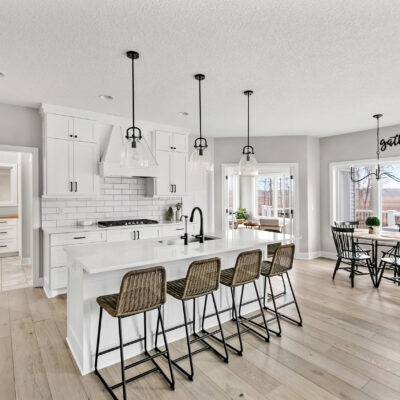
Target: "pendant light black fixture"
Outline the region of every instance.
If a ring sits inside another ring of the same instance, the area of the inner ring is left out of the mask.
[[[258,164],[256,159],[254,155],[254,148],[250,144],[250,104],[249,99],[253,92],[252,90],[247,90],[243,92],[247,97],[247,112],[248,116],[247,121],[247,145],[244,146],[242,152],[242,156],[239,163],[239,175],[244,176],[254,176],[258,175]]]
[[[199,83],[199,137],[195,139],[194,145],[194,149],[190,157],[190,166],[192,170],[203,171],[211,171],[213,168],[213,164],[208,147],[207,139],[202,136],[202,117],[201,94],[201,83],[205,78],[205,74],[196,74],[194,77]]]
[[[350,176],[351,180],[353,183],[357,183],[362,181],[370,176],[375,175],[376,179],[379,180],[383,178],[383,177],[387,177],[397,182],[400,182],[400,178],[388,172],[381,172],[380,159],[380,152],[379,148],[380,144],[379,119],[384,115],[382,114],[376,114],[372,116],[375,118],[377,122],[377,129],[376,134],[377,138],[376,142],[376,146],[377,164],[375,172],[372,172],[366,175],[359,179],[354,178],[354,169],[355,168],[351,167],[351,172]]]
[[[157,164],[145,140],[143,140],[141,129],[135,125],[135,95],[134,72],[134,61],[139,58],[139,53],[131,50],[126,53],[126,55],[131,61],[132,85],[131,84],[132,92],[132,126],[126,130],[125,138],[125,142],[121,156],[121,165],[127,167],[145,167],[157,165]]]

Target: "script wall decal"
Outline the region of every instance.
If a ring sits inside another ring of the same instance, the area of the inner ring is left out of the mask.
[[[383,152],[384,151],[389,147],[400,145],[400,134],[396,134],[395,136],[392,136],[388,139],[387,140],[383,139],[380,140],[381,151]]]

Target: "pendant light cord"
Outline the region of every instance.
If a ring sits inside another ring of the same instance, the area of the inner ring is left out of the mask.
[[[134,58],[132,58],[132,127],[135,127],[135,111],[134,96],[135,92],[134,81]]]
[[[199,118],[200,140],[202,137],[202,116],[201,99],[201,81],[199,78]]]
[[[248,113],[247,130],[247,146],[250,146],[249,139],[250,122],[249,113],[250,108],[249,103],[249,101],[250,93],[247,94],[248,102],[247,100],[248,104]]]
[[[378,164],[379,162],[380,157],[379,144],[379,118],[377,118],[377,153],[376,151],[377,156]]]

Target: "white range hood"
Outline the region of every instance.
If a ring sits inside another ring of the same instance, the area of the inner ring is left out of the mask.
[[[121,165],[121,155],[123,150],[123,146],[125,142],[125,130],[123,127],[114,125],[108,137],[103,155],[99,165],[99,172],[101,176],[108,177],[160,177],[160,169],[159,165],[146,167],[125,167]],[[148,146],[151,154],[151,149],[144,135],[142,140],[145,145]]]

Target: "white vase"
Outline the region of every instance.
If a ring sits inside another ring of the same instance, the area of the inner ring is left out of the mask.
[[[182,215],[182,211],[180,208],[179,210],[177,209],[175,213],[175,219],[177,222],[180,221],[181,215]]]

